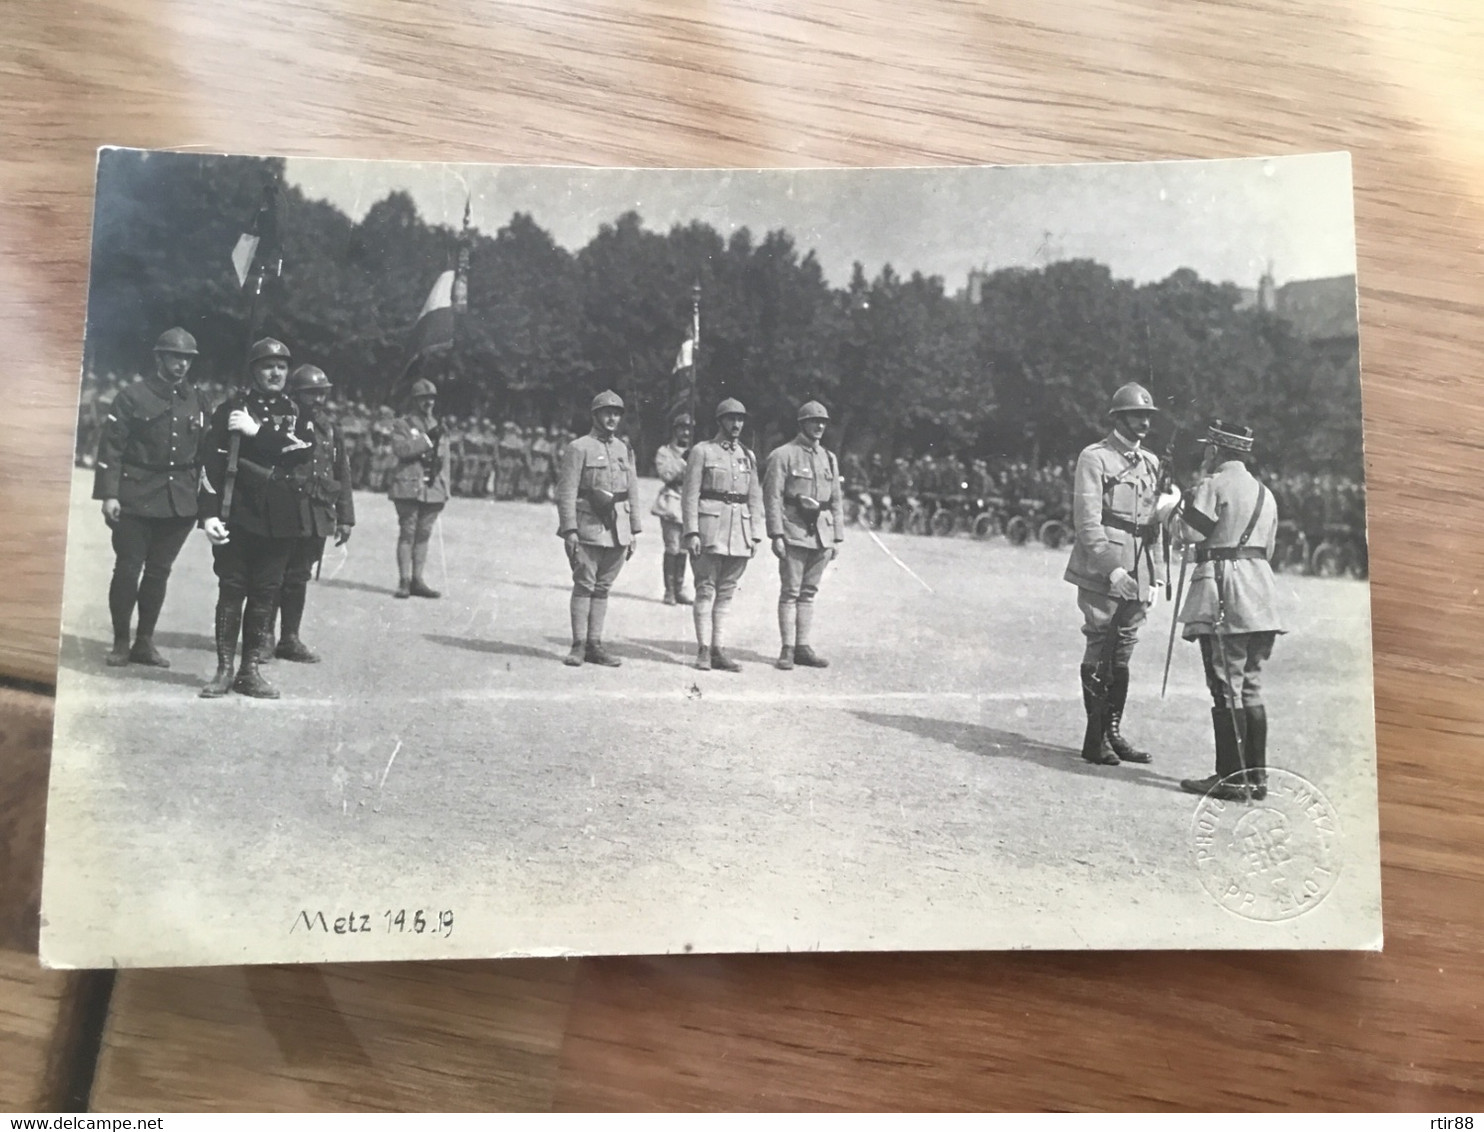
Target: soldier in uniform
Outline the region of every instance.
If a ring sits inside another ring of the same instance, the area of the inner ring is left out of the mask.
[[[289,375],[286,390],[299,408],[298,435],[312,447],[288,453],[279,473],[284,482],[293,488],[298,498],[298,522],[280,593],[281,634],[272,656],[293,662],[318,663],[321,658],[304,644],[299,635],[307,597],[308,585],[316,563],[321,559],[326,538],[333,535],[337,548],[349,541],[355,521],[349,455],[344,440],[326,405],[332,384],[322,369],[311,365],[300,365]]]
[[[498,470],[496,496],[500,500],[513,500],[518,493],[525,459],[524,439],[518,425],[507,420],[497,446],[497,466]]]
[[[829,663],[813,651],[810,643],[814,599],[827,564],[836,557],[843,538],[842,495],[836,457],[820,444],[830,416],[820,402],[808,401],[797,410],[799,435],[768,454],[764,482],[766,522],[773,552],[779,560],[780,592],[778,607],[781,649],[776,666],[785,671],[800,666],[823,668]]]
[[[371,427],[372,449],[369,463],[370,469],[370,490],[383,493],[388,490],[398,463],[391,443],[396,419],[394,412],[390,406],[381,406]]]
[[[718,432],[714,439],[697,443],[686,457],[682,497],[682,511],[686,552],[691,556],[697,585],[693,613],[698,648],[696,668],[738,672],[741,666],[724,653],[725,623],[732,599],[761,534],[765,519],[756,456],[739,441],[746,422],[746,409],[740,401],[729,397],[717,407]]]
[[[1213,699],[1212,715],[1215,749],[1215,774],[1206,779],[1181,781],[1184,791],[1231,800],[1266,797],[1267,718],[1261,690],[1261,670],[1283,628],[1278,615],[1275,579],[1270,565],[1280,516],[1273,495],[1245,466],[1253,445],[1253,430],[1215,421],[1207,429],[1200,479],[1181,508],[1182,534],[1195,548],[1196,569],[1179,619],[1184,623],[1183,638],[1199,642],[1208,686]]]
[[[394,423],[392,446],[398,465],[387,494],[396,508],[399,524],[397,551],[399,582],[394,596],[402,600],[411,596],[436,599],[442,595],[424,582],[423,575],[432,531],[449,497],[449,454],[441,423],[434,412],[437,395],[436,385],[427,379],[418,379],[410,390],[408,411]]]
[[[529,502],[538,503],[545,502],[548,483],[551,469],[553,446],[544,428],[537,427],[532,429],[529,453],[529,463],[527,481],[527,498]]]
[[[692,442],[693,420],[689,413],[682,412],[676,415],[671,424],[671,436],[669,442],[657,449],[655,456],[655,472],[663,484],[650,511],[660,520],[664,551],[663,559],[664,605],[691,604],[691,598],[683,592],[687,556],[683,543],[683,519],[681,503],[681,491],[686,470],[686,457]]]
[[[199,695],[215,699],[231,691],[257,698],[278,698],[279,693],[258,671],[259,660],[267,648],[287,564],[299,531],[300,497],[283,476],[287,467],[312,448],[312,442],[298,435],[299,407],[284,393],[291,355],[284,343],[264,337],[249,350],[250,388],[230,394],[212,415],[204,446],[205,476],[197,502],[202,527],[211,542],[219,590],[215,616],[217,671]],[[234,679],[233,667],[240,632],[242,640],[241,666]]]
[[[1160,498],[1160,459],[1142,446],[1157,410],[1147,389],[1132,382],[1115,391],[1109,411],[1114,426],[1104,438],[1082,450],[1076,465],[1073,499],[1074,546],[1063,579],[1077,586],[1086,642],[1081,665],[1081,683],[1087,722],[1081,756],[1090,763],[1151,762],[1151,754],[1134,747],[1120,734],[1129,681],[1129,662],[1141,628],[1163,578],[1159,557],[1155,554],[1162,518],[1168,516],[1179,497],[1175,488]]]
[[[630,445],[615,434],[624,412],[624,400],[611,390],[599,393],[591,403],[592,430],[585,436],[572,440],[563,453],[557,485],[558,534],[563,540],[572,570],[573,588],[570,604],[572,646],[564,664],[580,667],[584,661],[614,668],[622,662],[604,650],[602,642],[609,592],[626,560],[632,556],[642,525],[637,503],[638,487],[637,470]]]
[[[154,347],[156,373],[119,391],[109,409],[97,447],[93,498],[101,501],[103,519],[112,529],[112,543],[116,559],[108,596],[114,639],[106,664],[122,667],[131,662],[169,668],[169,662],[155,649],[153,636],[173,564],[195,521],[202,446],[208,409],[204,400],[187,376],[197,351],[193,337],[180,327],[162,333]],[[137,603],[139,617],[134,643],[130,646],[130,626]]]

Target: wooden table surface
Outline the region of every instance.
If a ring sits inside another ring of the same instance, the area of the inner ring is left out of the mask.
[[[0,322],[8,411],[0,428],[0,680],[0,942],[0,1108],[67,1106],[89,1092],[95,1109],[1308,1107],[1478,1110],[1484,1097],[1484,852],[1480,485],[1484,483],[1484,117],[1484,9],[1473,0],[1276,0],[1195,5],[1101,0],[817,4],[584,0],[571,3],[207,0],[188,5],[147,0],[12,0],[0,49]],[[106,144],[319,155],[553,163],[717,166],[1004,163],[1227,156],[1347,149],[1355,156],[1387,949],[1378,954],[1002,954],[726,957],[381,965],[64,974],[35,968],[36,890],[86,271],[94,148]]]

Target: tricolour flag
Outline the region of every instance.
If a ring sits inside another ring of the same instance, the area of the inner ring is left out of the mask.
[[[680,347],[671,373],[690,367],[694,364],[694,339],[687,338]]]
[[[241,288],[247,287],[250,278],[256,278],[259,286],[263,277],[270,274],[277,277],[282,271],[282,255],[278,232],[276,186],[271,183],[265,187],[263,202],[252,218],[246,230],[240,235],[230,257]]]
[[[435,281],[427,297],[413,331],[408,353],[411,360],[431,351],[451,345],[454,340],[454,295],[457,279],[457,271],[451,268],[442,272]]]

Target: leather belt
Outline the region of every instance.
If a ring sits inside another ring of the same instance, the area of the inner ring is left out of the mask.
[[[719,501],[732,505],[745,504],[749,501],[746,493],[725,492],[703,488],[700,493],[700,498],[704,500]]]
[[[1242,559],[1255,559],[1267,557],[1267,549],[1262,547],[1242,546],[1238,547],[1222,547],[1214,548],[1198,547],[1196,551],[1196,560],[1198,564],[1214,561],[1228,561]]]
[[[626,490],[612,493],[612,502],[615,503],[627,501],[630,493]],[[582,496],[587,499],[590,504],[597,506],[598,504],[591,491],[583,491]]]
[[[1136,525],[1131,521],[1105,509],[1100,520],[1103,526],[1134,534],[1139,537],[1146,539],[1153,539],[1158,532],[1159,526],[1157,521]]]
[[[187,463],[154,464],[138,462],[126,459],[122,461],[124,465],[149,471],[158,472],[165,472],[198,469],[201,465],[195,462]]]

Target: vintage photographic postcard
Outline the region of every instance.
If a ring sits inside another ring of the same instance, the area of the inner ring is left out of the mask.
[[[586,954],[878,949],[1380,948],[1382,933],[1352,188],[1347,154],[1140,164],[849,170],[643,170],[388,163],[104,149],[100,154],[68,548],[44,879],[42,957],[50,966],[122,966]]]

